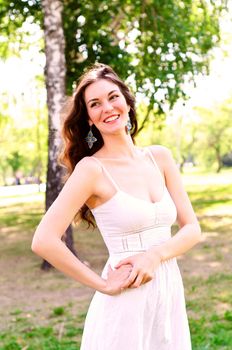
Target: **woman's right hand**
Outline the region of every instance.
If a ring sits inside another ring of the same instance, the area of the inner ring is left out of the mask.
[[[109,264],[108,269],[107,279],[105,281],[106,284],[104,289],[102,292],[109,295],[115,295],[120,294],[123,290],[122,286],[128,278],[132,270],[132,266],[129,264],[127,264],[122,266],[118,269],[113,270]]]

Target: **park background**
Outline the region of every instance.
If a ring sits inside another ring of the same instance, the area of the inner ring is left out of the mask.
[[[231,62],[232,56],[231,1],[219,1],[178,0],[162,1],[86,1],[81,3],[77,1],[37,0],[11,1],[1,0],[0,23],[0,78],[1,105],[0,118],[0,233],[1,237],[0,258],[0,350],[75,350],[79,348],[84,319],[93,291],[71,280],[48,266],[32,253],[30,247],[33,233],[45,210],[49,205],[61,187],[61,172],[57,165],[55,173],[47,172],[47,158],[49,158],[48,167],[55,163],[58,150],[54,145],[59,141],[59,121],[64,113],[63,106],[75,86],[75,82],[86,66],[96,61],[110,64],[130,86],[136,96],[140,130],[136,139],[137,145],[162,144],[171,149],[182,173],[184,183],[200,222],[203,233],[202,242],[179,260],[184,281],[188,313],[194,350],[232,349],[232,259],[231,255],[232,201],[232,95]],[[88,230],[81,224],[67,235],[72,239],[67,242],[80,258],[100,273],[106,259],[107,253],[98,231]]]

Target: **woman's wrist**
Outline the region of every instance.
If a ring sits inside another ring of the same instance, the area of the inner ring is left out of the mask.
[[[112,288],[110,288],[110,287],[106,280],[103,279],[103,283],[101,287],[101,288],[98,289],[98,291],[104,294],[109,295],[114,295]]]
[[[151,248],[147,251],[147,252],[149,256],[153,259],[156,258],[157,260],[157,257],[160,263],[164,261],[165,260],[161,249],[159,248],[161,247],[156,246]]]
[[[96,287],[96,290],[102,293],[107,294],[107,283],[105,279],[101,278],[99,285],[99,286]]]

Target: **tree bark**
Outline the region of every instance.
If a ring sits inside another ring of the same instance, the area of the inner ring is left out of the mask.
[[[48,148],[47,186],[46,189],[46,211],[49,208],[58,195],[62,187],[62,169],[59,165],[57,160],[61,145],[60,128],[60,110],[65,98],[65,80],[66,74],[65,51],[65,41],[62,22],[62,16],[63,6],[61,0],[42,0],[42,6],[44,18],[45,51],[46,58],[45,75],[47,94],[48,118],[49,127]],[[72,236],[72,230],[70,226],[65,234],[65,241],[71,250],[75,253]],[[44,261],[42,264],[42,269],[48,269],[52,266],[48,262]]]

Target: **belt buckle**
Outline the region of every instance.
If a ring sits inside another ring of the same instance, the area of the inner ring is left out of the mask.
[[[122,242],[123,250],[125,251],[129,250],[127,237],[122,237]]]
[[[126,251],[135,249],[136,250],[140,249],[144,249],[142,238],[140,233],[136,234],[132,234],[130,237],[122,237],[122,242],[123,250]]]

